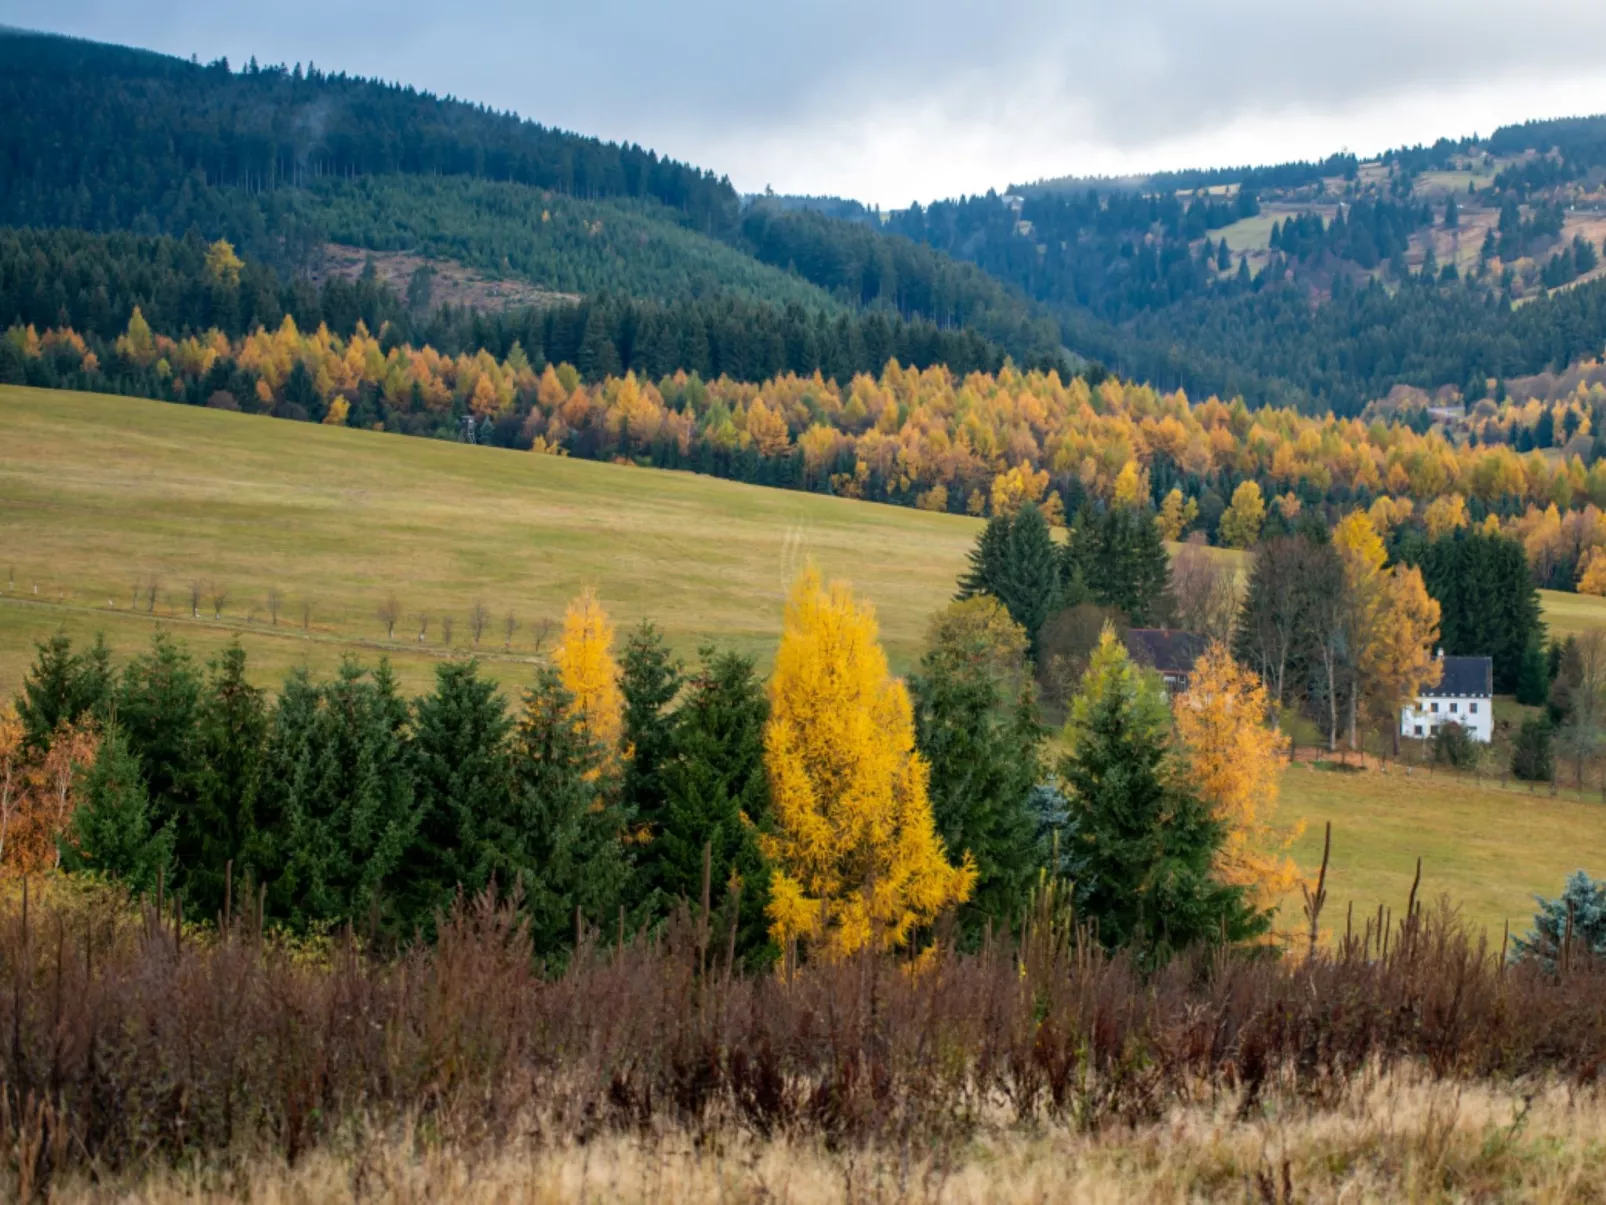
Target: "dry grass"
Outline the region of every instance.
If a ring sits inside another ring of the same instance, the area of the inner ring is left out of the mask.
[[[1595,1091],[1576,1095],[1557,1088],[1465,1086],[1404,1073],[1379,1079],[1336,1108],[1266,1112],[1246,1120],[1224,1105],[1180,1108],[1158,1123],[1094,1135],[1060,1127],[987,1136],[951,1150],[903,1149],[833,1150],[821,1143],[735,1136],[710,1144],[682,1131],[608,1136],[583,1146],[522,1140],[486,1149],[434,1142],[414,1125],[363,1131],[290,1167],[280,1158],[243,1159],[230,1166],[62,1184],[51,1199],[67,1205],[134,1199],[154,1205],[231,1199],[259,1205],[302,1205],[309,1202],[482,1203],[527,1202],[537,1205],[587,1201],[743,1205],[782,1201],[800,1205],[846,1202],[964,1205],[1131,1201],[1318,1202],[1513,1200],[1558,1202],[1599,1201],[1606,1193],[1606,1104]]]

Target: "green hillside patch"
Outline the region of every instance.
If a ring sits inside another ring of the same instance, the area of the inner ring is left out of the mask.
[[[100,628],[123,655],[144,644],[157,620],[202,649],[221,645],[240,632],[265,659],[258,676],[271,684],[288,664],[332,668],[346,650],[373,658],[382,645],[401,661],[409,686],[423,685],[444,648],[442,624],[453,620],[452,655],[471,652],[470,614],[478,600],[492,615],[480,651],[501,651],[503,618],[511,611],[519,620],[503,679],[528,683],[535,638],[585,585],[594,585],[620,627],[651,617],[685,655],[710,640],[768,656],[780,630],[784,589],[811,556],[827,576],[846,578],[878,608],[884,641],[902,670],[916,659],[928,616],[947,600],[979,523],[965,518],[744,485],[699,476],[304,424],[115,397],[0,388],[0,582],[0,684],[14,691],[36,640],[63,624],[86,637]],[[230,595],[220,623],[203,598],[200,622],[191,617],[190,583],[220,583]],[[391,591],[402,605],[395,640],[388,643],[376,609]],[[296,634],[307,599],[313,602],[310,640]],[[268,591],[283,598],[278,628],[268,618]]]
[[[380,251],[406,252],[455,261],[491,273],[522,278],[546,290],[562,293],[610,292],[669,301],[725,293],[783,304],[790,302],[835,312],[842,308],[827,292],[780,268],[766,266],[728,244],[684,226],[678,214],[650,200],[585,201],[528,185],[463,177],[391,176],[321,180],[293,196],[296,212],[317,224],[332,241]]]

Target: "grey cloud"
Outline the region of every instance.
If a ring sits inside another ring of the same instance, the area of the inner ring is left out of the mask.
[[[627,138],[691,157],[881,123],[921,129],[997,130],[1001,142],[1032,142],[1038,150],[1175,145],[1236,121],[1287,111],[1328,112],[1396,96],[1553,74],[1571,47],[1606,44],[1606,5],[1578,0],[1534,0],[1517,13],[1503,0],[1367,0],[1323,5],[1275,0],[1092,2],[945,0],[820,0],[814,3],[696,0],[670,5],[639,0],[442,6],[435,0],[396,0],[378,11],[339,0],[284,0],[273,7],[219,6],[212,0],[57,0],[47,14],[35,5],[0,0],[0,19],[177,52],[305,61],[411,82],[605,137]],[[741,174],[745,165],[704,160],[705,165]]]

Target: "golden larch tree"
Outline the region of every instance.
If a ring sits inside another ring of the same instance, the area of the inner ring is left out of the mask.
[[[1427,591],[1419,568],[1397,565],[1381,577],[1374,620],[1366,642],[1360,649],[1360,668],[1369,707],[1378,723],[1389,725],[1396,755],[1399,747],[1399,707],[1419,696],[1422,689],[1438,684],[1443,667],[1434,654],[1440,631],[1441,605]]]
[[[764,851],[774,865],[770,914],[772,934],[784,948],[802,938],[828,957],[844,956],[865,948],[890,949],[907,944],[914,930],[970,895],[977,875],[969,858],[960,866],[951,865],[936,831],[928,793],[928,765],[916,750],[911,702],[903,683],[890,675],[872,608],[857,603],[846,585],[836,582],[827,590],[812,565],[803,572],[791,591],[770,688],[771,714],[765,732],[765,757],[772,798],[773,832],[763,838]]]
[[[28,787],[24,727],[13,704],[0,705],[0,866],[5,865],[6,843],[11,832],[13,817]]]
[[[1234,548],[1248,548],[1258,540],[1266,515],[1264,498],[1258,484],[1252,480],[1241,482],[1234,492],[1231,503],[1220,519],[1220,532],[1223,542]]]
[[[1223,643],[1213,641],[1193,669],[1188,690],[1177,697],[1174,707],[1175,725],[1185,750],[1188,778],[1226,827],[1226,836],[1217,861],[1223,880],[1250,889],[1256,908],[1271,907],[1297,884],[1300,872],[1285,852],[1304,830],[1302,824],[1287,832],[1273,827],[1284,761],[1283,739],[1270,724],[1270,704],[1264,684],[1255,673],[1237,663]]]
[[[563,684],[572,697],[572,709],[591,738],[614,754],[618,752],[623,726],[623,702],[619,682],[619,669],[612,653],[614,630],[593,589],[588,587],[567,607],[562,639],[552,655]]]

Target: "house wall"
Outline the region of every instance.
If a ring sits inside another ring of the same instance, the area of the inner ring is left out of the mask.
[[[1492,741],[1493,723],[1492,699],[1486,696],[1470,697],[1420,697],[1413,705],[1402,708],[1400,715],[1400,732],[1402,736],[1428,738],[1441,723],[1456,722],[1465,728],[1474,740],[1485,743]]]

